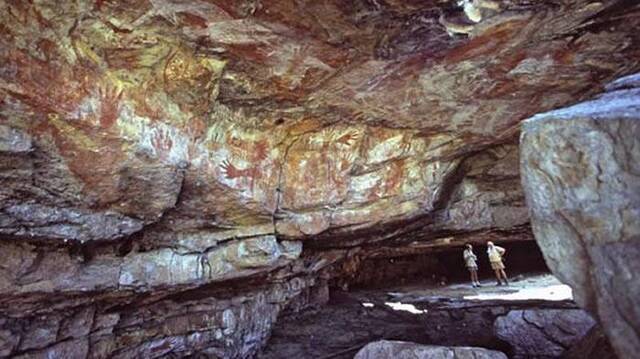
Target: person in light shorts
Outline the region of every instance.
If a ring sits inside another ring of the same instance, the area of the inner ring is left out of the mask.
[[[473,249],[471,244],[466,244],[466,248],[463,252],[463,258],[466,266],[470,273],[473,288],[474,287],[480,287],[480,282],[479,282],[477,273],[478,269],[477,262],[477,256],[473,253]]]
[[[505,270],[505,266],[503,262],[503,257],[506,252],[504,248],[494,245],[490,240],[487,244],[487,252],[491,267],[494,271],[497,279],[497,285],[502,285],[501,279],[504,280],[504,284],[507,285],[509,284],[507,276]]]

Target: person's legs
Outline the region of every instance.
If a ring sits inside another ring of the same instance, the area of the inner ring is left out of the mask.
[[[503,280],[504,278],[505,283],[507,284],[509,283],[508,280],[506,273],[504,269],[502,269],[500,270]]]
[[[477,270],[474,270],[472,273],[472,280],[475,284],[476,286],[480,286],[480,283],[478,277]]]
[[[470,278],[472,283],[472,286],[475,286],[474,274],[474,270],[472,268],[468,268],[470,274]]]
[[[501,285],[502,284],[501,280],[501,276],[500,271],[499,269],[494,269],[494,270],[496,277],[497,281],[497,285]]]

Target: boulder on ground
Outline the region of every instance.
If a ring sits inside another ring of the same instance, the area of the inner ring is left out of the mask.
[[[497,337],[511,345],[513,358],[552,357],[559,357],[575,343],[582,339],[596,323],[585,311],[578,309],[527,309],[509,311],[507,315],[497,318],[494,324],[494,331]]]
[[[538,115],[524,122],[521,138],[521,168],[523,184],[531,214],[532,228],[550,269],[564,282],[572,286],[576,301],[597,316],[618,355],[623,358],[636,358],[640,348],[640,195],[640,89],[637,84],[638,74],[621,79],[608,86],[608,92],[595,99],[566,108]]]

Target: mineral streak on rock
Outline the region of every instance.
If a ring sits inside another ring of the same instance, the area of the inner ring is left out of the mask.
[[[358,1],[351,4],[329,1],[316,4],[291,2],[137,1],[124,3],[104,2],[21,3],[10,1],[2,5],[2,125],[30,137],[44,152],[56,155],[68,168],[63,177],[76,182],[74,208],[117,212],[150,223],[189,230],[205,227],[252,226],[273,222],[288,236],[314,235],[335,227],[365,226],[391,218],[415,218],[433,209],[434,194],[446,190],[442,184],[464,154],[513,137],[518,121],[535,113],[570,103],[578,92],[595,92],[601,82],[639,67],[635,61],[624,61],[637,53],[638,34],[626,30],[637,20],[633,7],[626,13],[617,0],[597,3],[574,1],[554,6],[514,2],[470,1],[445,6],[436,2],[379,4]],[[473,14],[474,36],[468,39],[450,38],[437,19],[442,12],[458,17]],[[166,182],[176,171],[185,177],[176,184]],[[617,21],[604,31],[597,27],[612,17]],[[147,180],[143,187],[131,184]]]
[[[638,302],[640,283],[638,279],[640,222],[640,166],[640,89],[634,86],[637,75],[621,79],[608,86],[611,91],[591,100],[566,108],[538,115],[525,122],[521,139],[521,167],[525,192],[532,217],[532,227],[550,267],[559,277],[573,287],[578,302],[598,316],[620,358],[633,358],[640,349]]]

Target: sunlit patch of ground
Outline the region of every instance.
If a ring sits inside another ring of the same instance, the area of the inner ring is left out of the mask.
[[[427,309],[419,309],[414,306],[415,305],[397,302],[385,302],[384,304],[394,310],[399,311],[405,311],[414,314],[420,314],[427,313]]]
[[[496,318],[512,310],[561,309],[576,309],[575,304],[571,302],[571,291],[550,274],[537,274],[514,275],[509,286],[496,286],[494,280],[484,280],[482,288],[474,288],[468,283],[452,283],[444,285],[435,285],[429,282],[402,284],[381,288],[355,289],[348,291],[336,289],[331,293],[331,300],[326,306],[293,314],[278,320],[263,359],[298,358],[352,358],[356,351],[368,343],[382,339],[393,339],[428,344],[464,346],[471,345],[501,350],[503,344],[495,335],[493,329]]]
[[[502,292],[492,293],[480,293],[476,295],[472,295],[464,296],[464,299],[473,300],[548,300],[552,301],[571,300],[573,299],[572,290],[568,285],[561,284],[542,287],[522,288],[513,293],[506,293]]]
[[[432,302],[445,299],[450,300],[455,299],[472,301],[491,300],[517,301],[530,300],[569,301],[573,299],[571,288],[561,283],[551,274],[539,274],[537,275],[519,276],[512,279],[508,286],[497,286],[493,280],[484,280],[481,288],[474,288],[468,283],[458,283],[441,286],[426,287],[422,286],[411,286],[395,288],[393,292],[386,292],[392,300],[388,302],[395,302],[396,307],[400,308],[400,304],[423,302]]]

